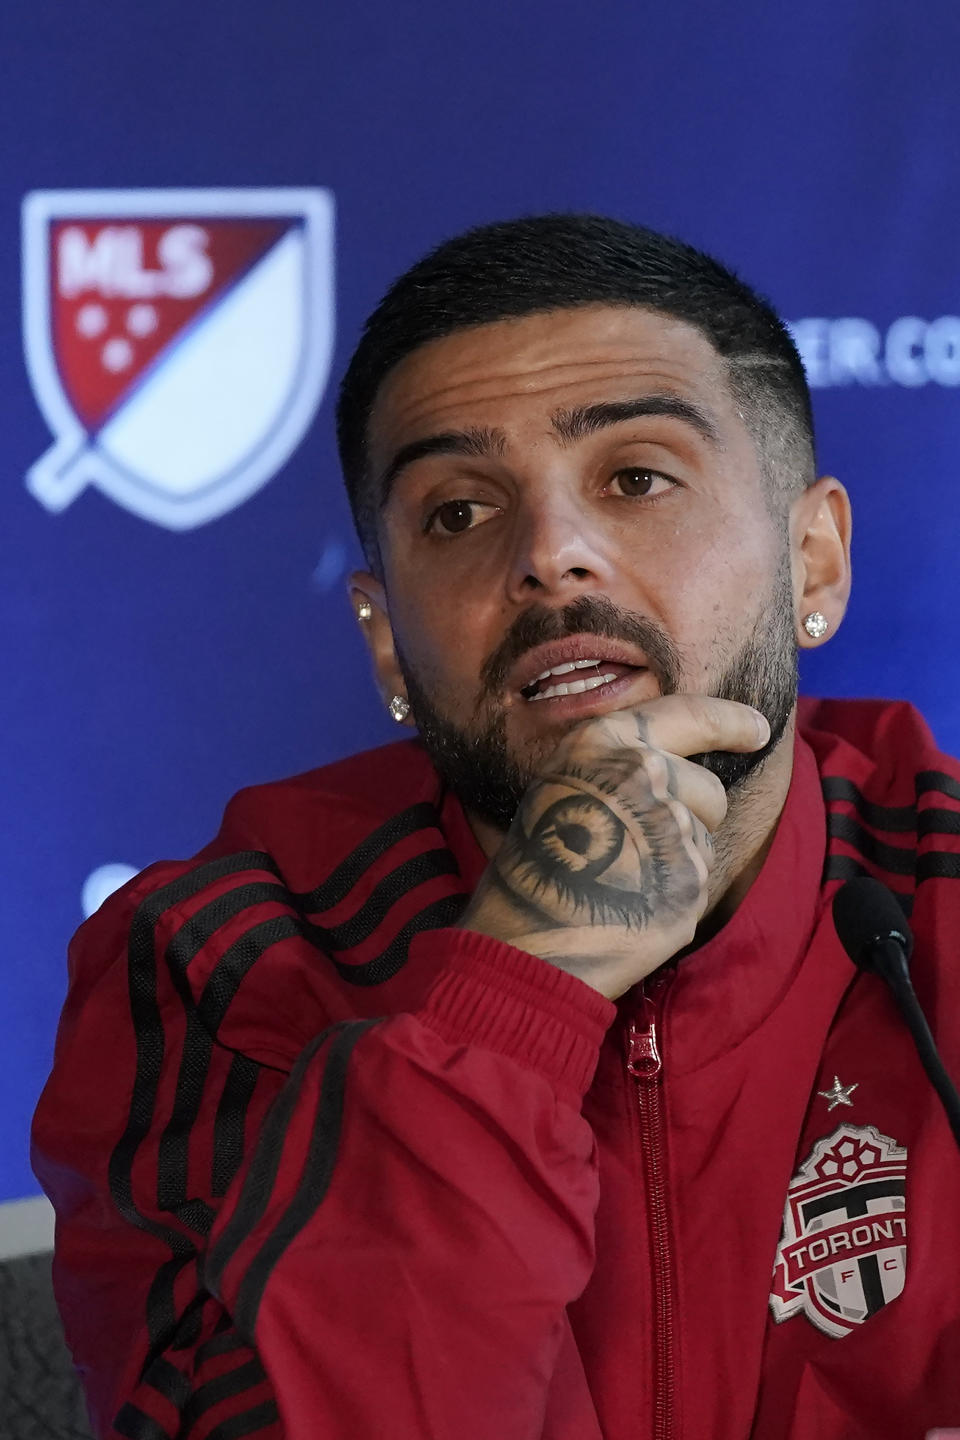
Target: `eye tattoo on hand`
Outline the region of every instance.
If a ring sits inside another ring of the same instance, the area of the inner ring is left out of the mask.
[[[496,861],[497,878],[513,900],[521,904],[540,924],[557,925],[613,924],[641,927],[650,915],[650,902],[637,886],[639,863],[634,842],[617,813],[598,796],[583,793],[569,794],[548,804],[527,832],[524,813],[506,839]]]
[[[551,862],[582,879],[592,878],[602,873],[616,857],[623,843],[625,827],[599,800],[589,796],[570,796],[551,805],[540,818],[529,838],[530,857],[548,866]]]

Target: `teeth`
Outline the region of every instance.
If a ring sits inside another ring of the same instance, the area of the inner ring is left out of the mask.
[[[563,683],[543,689],[530,698],[531,702],[551,698],[580,693],[597,688],[616,679],[616,674],[609,673],[567,683]],[[557,672],[547,672],[548,675]]]
[[[588,659],[578,661],[566,662],[545,671],[535,678],[534,684],[553,675],[560,675],[568,673],[576,669],[591,668],[599,668],[600,661],[596,659]]]

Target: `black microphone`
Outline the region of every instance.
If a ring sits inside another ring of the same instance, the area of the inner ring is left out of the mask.
[[[892,892],[880,882],[866,875],[850,880],[837,891],[833,901],[833,919],[838,936],[847,954],[858,969],[878,974],[890,988],[895,1002],[913,1037],[920,1060],[943,1105],[955,1137],[960,1147],[960,1096],[942,1062],[927,1021],[911,983],[908,966],[914,940],[901,907]]]

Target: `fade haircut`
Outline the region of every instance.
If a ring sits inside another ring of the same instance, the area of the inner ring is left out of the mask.
[[[687,244],[639,225],[591,214],[549,214],[483,225],[445,242],[400,276],[368,319],[341,385],[337,413],[337,440],[343,472],[358,534],[371,563],[379,570],[377,523],[379,504],[368,462],[368,431],[371,413],[384,378],[408,355],[429,342],[469,328],[518,317],[597,304],[638,307],[673,317],[702,331],[724,363],[729,388],[756,445],[774,512],[815,478],[814,437],[810,396],[800,356],[785,325],[768,303],[717,260]]]

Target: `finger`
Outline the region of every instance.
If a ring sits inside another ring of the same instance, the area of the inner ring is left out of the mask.
[[[556,783],[582,788],[584,774],[599,773],[629,801],[634,811],[645,811],[652,803],[677,800],[700,818],[709,829],[716,830],[727,814],[728,797],[722,782],[711,771],[676,754],[656,748],[636,738],[632,715],[624,713],[598,735],[596,726],[581,726],[564,740],[552,758],[549,777]]]
[[[703,876],[701,888],[701,901],[697,915],[698,920],[704,915],[709,902],[709,879],[715,859],[714,842],[712,832],[694,815],[691,842],[695,848],[697,856],[703,868]]]
[[[700,819],[679,802],[671,801],[668,803],[679,840],[692,868],[694,877],[694,891],[686,895],[685,906],[692,908],[697,918],[702,915],[707,905],[709,876],[714,862],[713,836]]]
[[[616,774],[618,787],[635,809],[645,810],[652,799],[661,803],[676,802],[700,818],[709,829],[713,830],[719,827],[726,815],[728,800],[726,790],[718,777],[698,764],[640,742],[631,747],[622,747],[616,769],[609,767],[610,775]]]
[[[722,783],[717,776],[700,765],[678,757],[672,757],[671,794],[710,832],[714,832],[719,828],[726,816],[728,805],[728,795]]]
[[[597,723],[609,725],[621,743],[629,745],[639,740],[656,748],[683,757],[709,751],[753,752],[767,743],[771,732],[766,718],[757,710],[739,702],[699,695],[675,694],[644,702],[632,711],[617,711]]]

